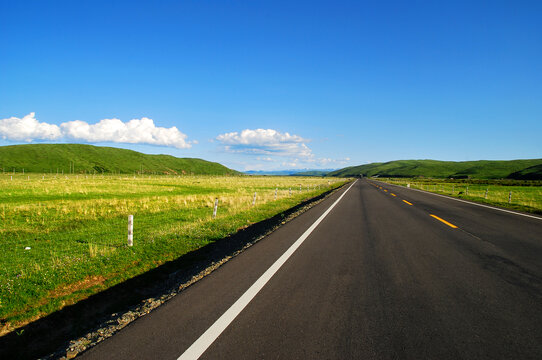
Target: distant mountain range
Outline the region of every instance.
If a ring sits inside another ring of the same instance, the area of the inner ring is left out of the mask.
[[[366,177],[376,176],[385,177],[422,177],[447,178],[500,179],[537,180],[542,180],[542,159],[527,159],[523,160],[493,161],[486,160],[457,162],[449,161],[425,160],[401,160],[382,163],[374,163],[349,167],[331,172],[326,175],[330,176],[346,177],[362,175]]]
[[[41,173],[105,173],[126,173],[131,174],[135,173],[150,174],[180,174],[234,175],[241,174],[218,163],[192,158],[179,158],[168,155],[149,155],[130,150],[110,147],[102,147],[80,144],[29,144],[26,145],[0,146],[0,168],[6,172],[10,171]]]

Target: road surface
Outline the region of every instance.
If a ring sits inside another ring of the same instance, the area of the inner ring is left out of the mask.
[[[204,359],[542,359],[542,219],[513,214],[412,190],[365,180],[358,180],[282,227],[170,301],[150,314],[137,320],[112,337],[81,355],[82,359],[181,359],[200,356]],[[278,259],[280,264],[269,270]]]

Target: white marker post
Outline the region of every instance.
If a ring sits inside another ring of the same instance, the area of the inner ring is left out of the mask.
[[[274,200],[277,200],[277,194],[278,188],[276,188],[275,191]]]
[[[218,198],[215,199],[213,214],[213,218],[216,218],[217,211],[218,205]]]
[[[488,188],[486,188],[485,197],[485,199],[487,199],[488,193]]]
[[[289,195],[291,198],[292,191],[290,186],[289,191]]]
[[[133,247],[133,215],[128,215],[128,234],[127,245],[131,247],[132,245]]]
[[[257,193],[255,191],[252,204],[254,206],[256,202]]]
[[[509,194],[508,203],[510,204],[511,203],[512,193],[510,190]]]

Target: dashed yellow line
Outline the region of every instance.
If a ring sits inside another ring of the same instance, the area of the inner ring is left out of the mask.
[[[412,206],[413,204],[405,200],[401,200],[407,204]]]
[[[397,196],[393,193],[389,193],[393,196],[395,197]]]
[[[436,219],[453,228],[459,228],[453,224],[452,224],[447,221],[443,219],[438,217],[438,216],[431,214],[430,215],[430,216]]]
[[[388,192],[388,190],[384,189],[384,192]]]

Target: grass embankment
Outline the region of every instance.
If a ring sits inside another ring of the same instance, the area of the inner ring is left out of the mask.
[[[62,175],[67,174],[175,174],[235,175],[239,173],[220,164],[199,159],[189,158],[179,158],[168,155],[149,155],[125,149],[78,144],[30,144],[26,145],[0,146],[0,170],[4,173],[41,173]]]
[[[497,206],[510,209],[538,214],[542,214],[542,181],[500,180],[455,180],[421,179],[417,178],[409,179],[404,179],[378,178],[377,180],[397,185],[405,186],[409,183],[411,188],[423,190],[463,199]]]
[[[495,161],[479,160],[481,161],[468,161],[460,162],[428,160],[404,160],[392,161],[384,163],[374,163],[357,166],[349,167],[328,173],[327,176],[334,176],[341,177],[362,175],[366,177],[371,177],[375,176],[396,178],[399,177],[408,178],[417,177],[467,179],[467,178],[478,179],[511,179],[534,180],[542,180],[542,159],[529,159],[525,160]]]
[[[33,174],[29,177],[6,175],[0,177],[0,239],[0,319],[4,332],[32,319],[43,316],[148,270],[235,232],[242,228],[280,213],[312,197],[344,184],[347,180],[298,177],[237,177],[225,176],[149,177],[90,176],[78,175],[56,177]],[[130,213],[134,215],[134,247],[127,247],[127,217]],[[212,218],[215,198],[219,199],[217,218]],[[256,191],[256,206],[251,206]]]

